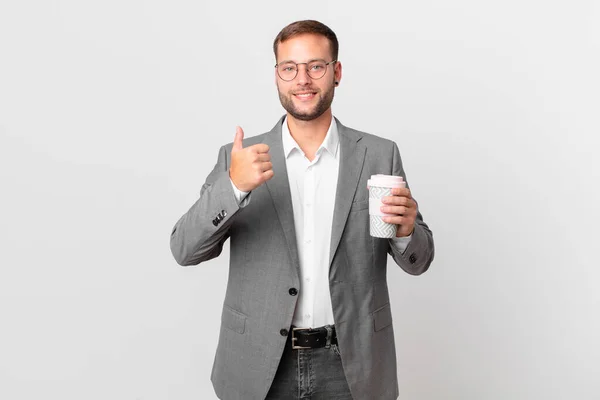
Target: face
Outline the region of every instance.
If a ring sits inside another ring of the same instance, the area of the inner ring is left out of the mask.
[[[334,97],[335,81],[341,81],[341,64],[339,63],[329,64],[324,76],[319,79],[312,79],[307,72],[306,64],[299,65],[297,76],[291,81],[283,81],[275,70],[275,78],[281,104],[290,115],[299,120],[308,121],[314,120],[324,114],[330,107]],[[299,63],[308,62],[319,59],[328,62],[332,61],[329,40],[323,36],[311,34],[304,34],[292,38],[278,45],[277,63],[288,61]]]

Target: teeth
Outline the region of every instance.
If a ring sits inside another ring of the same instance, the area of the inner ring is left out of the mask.
[[[302,97],[308,97],[314,95],[311,93],[306,93],[304,94],[298,94],[295,96]]]

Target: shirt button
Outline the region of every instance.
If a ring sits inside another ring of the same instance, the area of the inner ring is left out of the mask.
[[[287,337],[288,335],[288,330],[286,329],[281,329],[280,331],[280,335],[283,336]]]
[[[305,278],[306,283],[307,282],[310,282],[312,280],[310,279],[312,278],[309,277]]]
[[[309,239],[305,240],[306,245],[307,244],[309,244],[313,241],[310,239]]]
[[[289,290],[289,294],[293,296],[296,296],[298,294],[298,290],[295,288],[290,288]]]

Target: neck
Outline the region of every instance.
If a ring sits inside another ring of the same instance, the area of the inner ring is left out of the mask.
[[[332,122],[332,116],[331,107],[319,117],[310,121],[304,121],[295,118],[288,113],[286,119],[290,133],[292,136],[300,146],[306,145],[311,147],[316,145],[318,147],[323,141]]]

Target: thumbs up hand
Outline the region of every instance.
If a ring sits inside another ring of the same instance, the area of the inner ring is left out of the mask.
[[[272,170],[272,164],[270,161],[269,146],[265,144],[258,144],[245,148],[243,146],[244,131],[238,125],[231,152],[231,163],[229,173],[231,180],[238,189],[245,192],[250,192],[272,178],[274,174]]]

